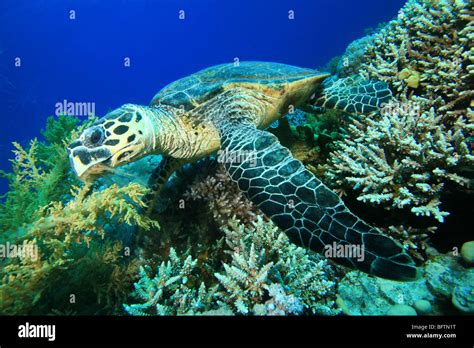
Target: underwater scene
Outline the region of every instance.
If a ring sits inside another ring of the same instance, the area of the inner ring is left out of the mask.
[[[4,0],[0,5],[0,178],[0,315],[235,316],[415,316],[472,315],[474,311],[474,234],[472,229],[474,162],[474,3],[466,0],[314,1],[53,1]]]

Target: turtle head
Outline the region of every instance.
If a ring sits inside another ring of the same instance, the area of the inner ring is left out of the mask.
[[[85,180],[91,177],[97,177],[117,167],[136,160],[146,155],[150,145],[149,136],[150,128],[147,124],[147,118],[143,116],[142,107],[130,104],[126,104],[103,117],[84,130],[80,135],[78,139],[74,140],[68,147],[70,163],[76,174],[80,179]]]

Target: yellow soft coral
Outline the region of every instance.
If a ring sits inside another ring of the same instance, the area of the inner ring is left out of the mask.
[[[113,185],[103,190],[87,195],[91,188],[87,185],[72,190],[73,199],[66,204],[56,201],[41,209],[37,214],[42,216],[27,226],[26,241],[33,244],[39,251],[36,259],[27,258],[10,260],[0,271],[2,282],[0,286],[0,314],[30,314],[41,297],[53,290],[62,277],[58,275],[75,269],[78,263],[87,263],[77,277],[94,284],[98,298],[103,298],[104,288],[107,289],[107,281],[100,279],[105,273],[116,282],[116,273],[130,273],[130,265],[138,266],[135,258],[122,265],[109,262],[116,259],[123,248],[120,242],[100,239],[106,238],[104,227],[105,223],[134,224],[144,229],[159,228],[158,223],[140,214],[138,207],[143,207],[142,196],[146,193],[146,189],[138,184],[132,183],[124,187]],[[104,269],[99,278],[89,277],[89,273]],[[90,254],[86,248],[84,252],[83,244],[90,250],[101,250]],[[78,260],[75,254],[82,255]],[[99,255],[109,255],[104,258]]]
[[[101,191],[95,192],[88,196],[86,195],[90,189],[90,184],[86,184],[81,188],[74,187],[70,192],[74,198],[66,204],[58,201],[51,204],[43,208],[44,216],[33,223],[30,229],[33,234],[41,236],[49,236],[51,231],[56,237],[60,235],[64,237],[64,242],[83,240],[87,242],[90,240],[89,234],[83,232],[95,232],[103,238],[104,236],[104,227],[97,223],[99,219],[108,220],[116,218],[119,223],[133,224],[148,230],[153,227],[158,228],[158,223],[139,213],[135,205],[145,207],[142,198],[147,190],[139,184],[131,183],[124,187],[119,187],[114,184],[107,188]]]
[[[77,122],[61,117],[56,120],[50,118],[45,135],[46,143],[33,139],[27,149],[16,143],[12,163],[12,173],[0,172],[9,179],[10,188],[4,203],[0,205],[0,246],[12,245],[34,251],[35,257],[14,257],[0,258],[0,315],[64,313],[91,314],[115,312],[117,302],[121,305],[133,282],[140,260],[116,235],[106,235],[106,225],[110,232],[124,224],[134,225],[146,230],[159,228],[158,223],[141,214],[142,198],[147,189],[135,183],[122,187],[112,185],[100,191],[91,191],[91,183],[78,188],[79,183],[70,168],[65,144],[93,119],[87,121],[75,130],[71,129]],[[74,306],[70,296],[81,298],[81,306]],[[92,304],[88,308],[84,303]],[[100,302],[102,306],[93,306]]]

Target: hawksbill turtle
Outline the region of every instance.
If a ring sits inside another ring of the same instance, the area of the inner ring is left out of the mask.
[[[369,225],[349,211],[340,198],[293,157],[289,150],[280,144],[278,138],[264,129],[286,114],[290,107],[299,108],[315,104],[328,108],[334,108],[353,113],[365,113],[375,110],[393,97],[387,85],[379,81],[368,81],[361,78],[329,79],[330,74],[284,64],[265,62],[242,62],[238,64],[222,64],[205,69],[169,84],[156,94],[148,107],[126,104],[103,117],[84,130],[78,139],[68,146],[70,161],[75,173],[82,179],[89,180],[113,168],[136,160],[149,154],[161,154],[164,158],[149,178],[149,187],[157,193],[172,173],[186,162],[192,162],[220,151],[236,154],[244,153],[251,156],[236,156],[240,161],[230,160],[222,161],[227,173],[252,202],[281,229],[285,231],[292,242],[318,252],[331,245],[358,245],[364,252],[363,258],[349,255],[335,260],[376,276],[400,280],[417,278],[417,269],[413,260],[399,243]]]

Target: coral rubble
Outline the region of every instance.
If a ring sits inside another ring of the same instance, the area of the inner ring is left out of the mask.
[[[400,282],[371,277],[358,271],[352,271],[347,274],[338,285],[337,303],[346,315],[383,315],[394,311],[393,306],[400,305],[414,307],[422,315],[427,314],[433,315],[462,313],[472,311],[473,305],[473,294],[474,270],[464,267],[460,262],[460,257],[455,257],[451,255],[440,255],[427,262],[423,276],[415,281],[409,282]],[[429,308],[428,314],[419,309],[422,303],[424,309]]]

